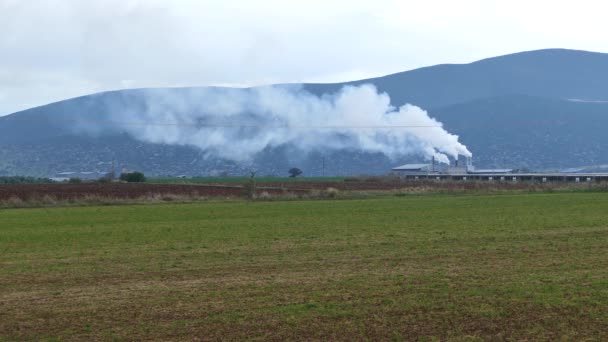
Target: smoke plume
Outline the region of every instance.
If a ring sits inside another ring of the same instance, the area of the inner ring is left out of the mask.
[[[293,146],[304,153],[313,151],[346,150],[383,153],[392,159],[410,155],[421,155],[428,159],[434,156],[440,162],[449,163],[448,157],[471,156],[467,148],[458,141],[458,136],[448,133],[440,123],[419,107],[407,104],[398,108],[391,106],[389,94],[379,93],[373,85],[346,86],[336,93],[322,96],[317,96],[297,86],[274,86],[246,89],[208,88],[180,96],[165,91],[153,90],[146,92],[146,99],[141,107],[125,111],[125,107],[111,111],[111,120],[136,139],[147,142],[196,146],[211,155],[236,161],[247,161],[266,148],[287,145]]]

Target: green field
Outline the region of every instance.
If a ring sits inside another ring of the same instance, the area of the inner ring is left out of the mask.
[[[250,181],[250,177],[196,177],[192,178],[149,178],[146,182],[153,183],[163,183],[180,184],[203,183],[207,184],[214,183],[246,183]],[[290,177],[255,177],[255,181],[261,183],[279,183],[302,182],[340,182],[344,181],[344,177],[298,177],[294,178]]]
[[[336,340],[557,340],[608,340],[608,193],[555,193],[507,195],[438,195],[391,197],[361,200],[202,203],[0,210],[0,340],[236,340],[247,339],[270,340],[301,339]]]

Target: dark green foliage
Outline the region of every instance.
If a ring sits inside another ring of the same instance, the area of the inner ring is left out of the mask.
[[[127,173],[121,173],[120,178],[121,181],[123,181],[131,183],[145,182],[146,178],[143,173],[139,172],[131,172]]]
[[[74,177],[75,178],[70,178],[68,181],[68,183],[74,184],[78,184],[82,183],[82,180],[80,178]]]
[[[298,168],[292,168],[288,171],[290,176],[288,177],[294,178],[302,174],[304,172]]]
[[[0,184],[33,184],[48,183],[52,183],[53,181],[51,179],[45,178],[28,177],[18,176],[8,176],[6,177],[0,177]]]

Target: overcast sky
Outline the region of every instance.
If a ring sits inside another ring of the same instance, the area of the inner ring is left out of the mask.
[[[603,1],[519,0],[494,1],[490,0],[372,0],[368,1],[346,0],[102,0],[0,0],[0,115],[76,96],[108,90],[138,87],[223,85],[239,86],[288,82],[334,82],[372,77],[440,63],[465,63],[488,57],[526,50],[556,47],[608,52],[608,22],[605,18],[608,8]]]

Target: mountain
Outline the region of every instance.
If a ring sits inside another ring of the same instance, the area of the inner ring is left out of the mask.
[[[605,151],[608,146],[608,136],[605,131],[608,126],[608,103],[585,102],[535,97],[524,95],[507,95],[498,97],[486,98],[430,110],[434,116],[446,126],[451,133],[459,135],[461,140],[471,151],[475,151],[474,160],[476,164],[486,167],[499,168],[507,167],[537,169],[550,169],[602,164],[608,162],[608,156]]]
[[[443,64],[371,79],[345,83],[355,85],[365,83],[373,83],[380,90],[390,94],[394,104],[412,103],[425,108],[432,108],[467,102],[478,99],[514,94],[518,94],[559,99],[608,100],[608,54],[575,50],[557,49],[547,49],[511,54],[482,60],[468,64]],[[344,84],[311,84],[306,87],[317,93],[322,93],[336,90]]]
[[[345,85],[374,84],[379,90],[390,94],[393,105],[411,103],[425,108],[474,153],[476,165],[483,167],[521,167],[541,169],[608,164],[608,141],[603,131],[608,121],[608,95],[608,54],[560,49],[551,49],[519,53],[486,59],[468,64],[447,64],[428,67],[372,79],[334,84],[304,84],[302,88],[319,95],[338,91]],[[132,112],[146,110],[147,99],[169,94],[173,98],[186,100],[197,97],[200,92],[210,88],[172,88],[168,89],[139,89],[108,92],[80,97],[26,110],[0,118],[0,175],[14,174],[47,176],[64,171],[88,171],[108,169],[110,161],[154,175],[168,175],[243,174],[253,167],[263,174],[285,175],[290,166],[299,166],[307,175],[334,174],[370,174],[385,173],[391,166],[408,160],[391,161],[381,154],[360,153],[356,151],[322,152],[296,157],[288,145],[267,149],[255,157],[252,163],[242,164],[212,157],[197,148],[186,146],[144,143],[124,132],[102,126],[82,130],[82,122],[102,122],[117,111]],[[237,95],[248,89],[223,89]]]

